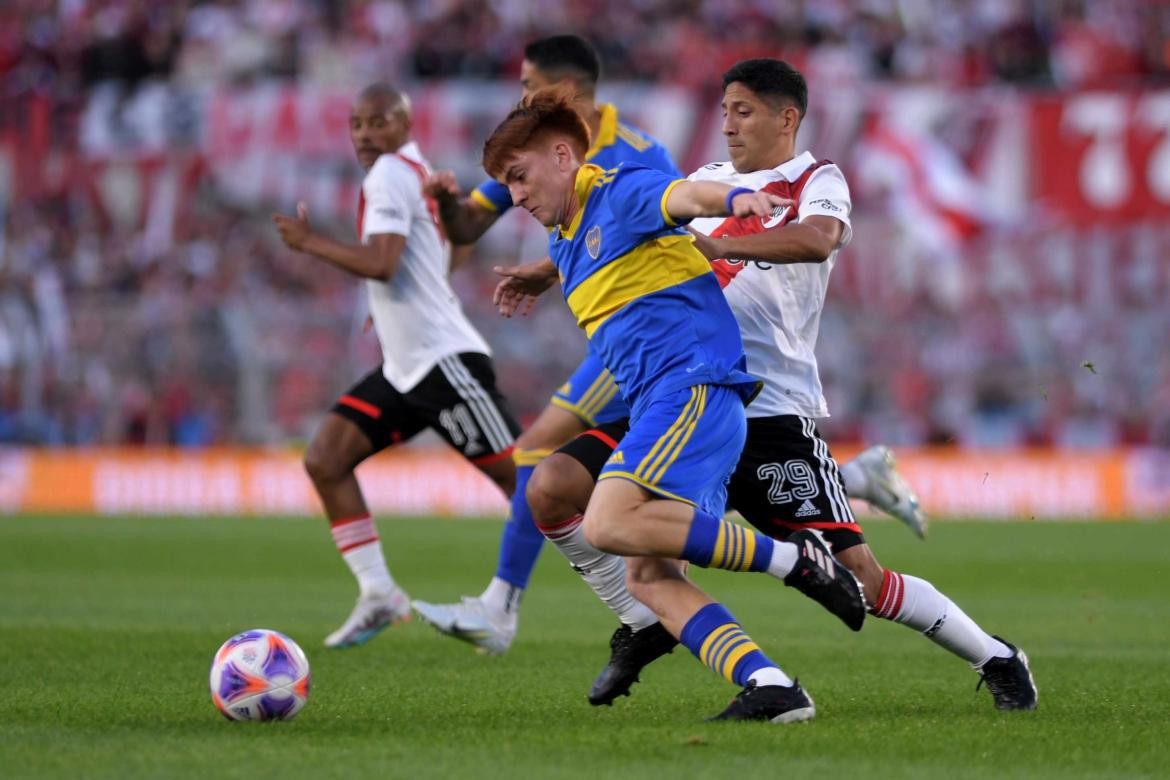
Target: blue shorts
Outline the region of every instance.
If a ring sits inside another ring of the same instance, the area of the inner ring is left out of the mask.
[[[736,465],[745,442],[747,426],[742,398],[732,387],[718,385],[699,385],[672,392],[650,402],[643,413],[631,420],[629,430],[602,469],[599,479],[622,478],[632,481],[659,495],[691,504],[721,518],[726,504],[726,483]]]
[[[612,376],[591,349],[566,383],[560,387],[551,400],[552,404],[569,411],[582,420],[589,428],[629,417],[630,412]]]

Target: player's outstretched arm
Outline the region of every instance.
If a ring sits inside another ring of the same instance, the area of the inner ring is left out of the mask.
[[[390,279],[396,271],[406,240],[405,236],[391,233],[371,235],[368,244],[350,244],[341,242],[313,231],[308,221],[307,206],[303,203],[298,203],[296,218],[274,213],[272,218],[285,245],[292,249],[316,256],[340,268],[360,277],[386,281]]]
[[[692,230],[697,248],[711,261],[720,258],[759,260],[777,264],[806,263],[820,263],[825,261],[841,242],[844,226],[840,220],[826,215],[812,215],[800,222],[776,227],[760,233],[740,236],[728,236],[715,239]]]
[[[793,206],[793,201],[769,193],[742,188],[736,188],[716,182],[683,180],[672,185],[665,198],[663,209],[676,221],[700,217],[713,217],[733,215],[739,217],[754,216],[768,216],[775,208]]]
[[[558,280],[558,273],[550,258],[545,258],[539,262],[516,266],[496,266],[492,269],[504,278],[499,282],[493,295],[493,300],[502,316],[512,317],[518,310],[523,317],[531,311],[537,297],[552,287]]]
[[[439,216],[448,239],[455,245],[471,244],[478,240],[496,220],[500,214],[488,210],[469,197],[464,197],[451,171],[440,171],[430,175],[424,185],[424,194],[434,198],[438,204]]]

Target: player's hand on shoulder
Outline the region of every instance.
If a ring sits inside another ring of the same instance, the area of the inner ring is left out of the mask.
[[[424,183],[423,190],[426,196],[438,199],[452,199],[461,197],[462,192],[452,171],[447,170],[433,172],[429,175]]]
[[[272,219],[276,226],[281,239],[285,245],[295,250],[302,250],[311,230],[308,220],[307,205],[303,202],[299,202],[297,208],[297,217],[291,217],[280,214],[273,214]]]
[[[795,201],[762,191],[755,191],[738,194],[732,201],[733,214],[737,217],[758,216],[763,217],[770,216],[774,209],[791,207],[795,206]]]

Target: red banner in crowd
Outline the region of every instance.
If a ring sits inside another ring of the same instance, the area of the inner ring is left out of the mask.
[[[1170,91],[1126,93],[1093,92],[1032,98],[1032,145],[1020,158],[1031,160],[1032,195],[1051,211],[1082,224],[1119,223],[1170,218]]]

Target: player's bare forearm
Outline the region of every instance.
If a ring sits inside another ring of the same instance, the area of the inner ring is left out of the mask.
[[[840,221],[830,217],[814,216],[803,222],[790,224],[755,234],[714,238],[696,234],[696,245],[709,260],[720,258],[733,259],[760,260],[778,264],[805,263],[821,263],[827,259],[840,242],[843,226]]]
[[[300,249],[359,277],[385,281],[390,279],[396,271],[402,248],[405,243],[405,237],[394,234],[386,234],[371,236],[369,245],[360,245],[341,242],[326,236],[313,232],[306,236]]]
[[[666,211],[675,221],[701,217],[765,215],[775,207],[789,204],[793,202],[768,193],[737,188],[717,182],[705,181],[681,181],[673,186],[667,196],[664,205]],[[738,192],[729,207],[728,196],[738,189]]]
[[[469,244],[452,245],[450,260],[449,273],[452,273],[468,264],[473,256],[474,250],[474,246]]]
[[[440,197],[438,201],[440,220],[449,239],[455,245],[471,244],[478,240],[497,219],[498,214],[482,207],[470,198]]]

